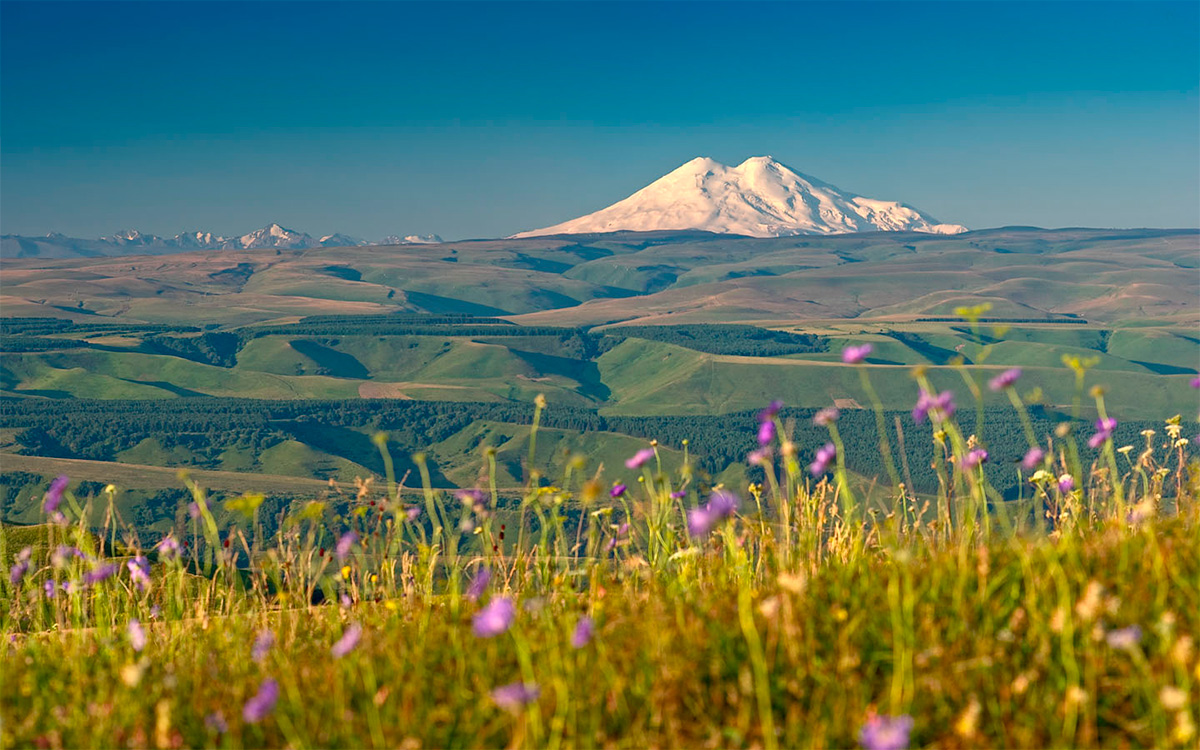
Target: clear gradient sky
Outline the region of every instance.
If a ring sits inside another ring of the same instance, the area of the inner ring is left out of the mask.
[[[4,233],[97,236],[128,227],[165,235],[196,229],[239,235],[273,221],[312,234],[342,232],[375,240],[387,234],[437,233],[449,239],[498,236],[558,222],[605,207],[699,154],[732,164],[762,153],[859,195],[905,201],[943,220],[977,228],[1000,226],[1200,227],[1200,3],[1119,2],[637,3],[8,2],[0,2],[0,228]]]

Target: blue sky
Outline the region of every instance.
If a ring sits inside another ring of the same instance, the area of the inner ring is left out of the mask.
[[[943,220],[978,228],[1003,225],[1196,227],[1200,218],[1200,4],[1143,2],[622,3],[12,2],[0,2],[0,227],[5,233],[95,236],[130,227],[167,235],[190,229],[241,234],[272,221],[315,234],[338,231],[374,239],[386,234],[437,233],[449,238],[497,236],[554,223],[609,205],[698,154],[732,164],[763,153],[854,193],[907,202]]]

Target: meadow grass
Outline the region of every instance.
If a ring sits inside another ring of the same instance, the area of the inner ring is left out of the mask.
[[[530,429],[525,492],[518,508],[501,507],[495,449],[484,451],[481,487],[452,496],[432,489],[420,456],[423,491],[414,501],[389,470],[386,483],[364,482],[344,513],[316,501],[294,505],[275,538],[263,539],[257,513],[263,496],[248,494],[225,503],[244,522],[221,533],[204,490],[194,482],[190,522],[166,538],[145,539],[101,505],[102,525],[88,527],[93,512],[56,484],[46,494],[47,523],[0,534],[0,557],[12,564],[0,617],[4,640],[0,741],[6,747],[869,747],[1196,747],[1200,705],[1200,468],[1179,416],[1131,447],[1113,445],[1102,390],[1093,390],[1096,429],[1033,435],[1023,466],[1032,502],[1004,503],[986,481],[984,437],[955,422],[952,394],[933,391],[925,373],[917,370],[918,411],[937,447],[933,465],[902,470],[936,472],[941,490],[921,497],[894,483],[887,506],[869,503],[843,462],[835,411],[817,415],[831,437],[813,466],[803,467],[775,404],[760,415],[759,450],[748,459],[763,469],[763,482],[744,488],[701,488],[687,461],[668,470],[652,443],[601,475],[572,460],[552,479],[537,473],[540,405]],[[1014,371],[990,385],[1024,416]],[[1079,463],[1078,438],[1100,447],[1100,459],[1090,467]],[[989,387],[964,369],[963,384],[978,402]],[[853,367],[867,355],[854,347],[842,356]],[[1080,392],[1088,365],[1075,362]],[[376,439],[390,467],[385,435]]]

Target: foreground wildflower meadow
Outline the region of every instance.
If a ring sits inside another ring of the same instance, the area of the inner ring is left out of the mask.
[[[146,540],[109,510],[99,529],[83,522],[93,512],[57,479],[44,494],[45,525],[2,530],[0,553],[5,561],[0,744],[6,747],[867,747],[1197,747],[1200,701],[1200,471],[1186,418],[1172,417],[1134,446],[1115,445],[1101,389],[1093,389],[1098,420],[1064,422],[1053,436],[1027,433],[1021,500],[1004,501],[987,482],[988,441],[956,423],[954,394],[934,392],[918,370],[915,417],[937,448],[932,466],[902,468],[936,473],[939,492],[920,496],[907,490],[884,430],[879,445],[893,482],[874,490],[843,463],[836,409],[815,415],[831,436],[824,446],[796,446],[776,403],[760,414],[757,450],[748,457],[764,480],[747,488],[702,487],[690,470],[663,473],[652,443],[619,467],[588,467],[582,457],[557,478],[530,472],[523,497],[507,499],[494,487],[494,453],[484,453],[481,489],[448,494],[395,480],[362,483],[349,508],[314,501],[292,508],[276,538],[263,538],[256,495],[224,504],[243,520],[222,529],[202,488],[193,484],[189,522],[171,535]],[[1027,426],[1017,369],[978,383],[963,369],[967,392],[1004,391]],[[844,350],[846,363],[862,363],[867,347]],[[1100,458],[1082,464],[1083,443]],[[1074,363],[1082,397],[1084,365]]]

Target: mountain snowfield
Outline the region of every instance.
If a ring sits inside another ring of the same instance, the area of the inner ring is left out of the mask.
[[[373,245],[421,245],[442,243],[442,238],[435,234],[398,236],[391,235],[376,243],[339,233],[316,237],[273,223],[265,227],[240,236],[224,236],[201,231],[179,233],[173,237],[163,237],[134,230],[123,230],[98,239],[72,238],[57,232],[38,237],[0,235],[0,257],[9,258],[33,257],[58,258],[144,254],[158,255],[192,251],[219,250],[244,250],[266,248],[299,250],[317,248],[355,247]]]
[[[707,157],[697,157],[626,198],[600,211],[549,227],[517,233],[514,238],[564,234],[598,233],[620,231],[702,230],[716,233],[763,237],[884,231],[911,231],[940,234],[955,234],[968,231],[963,225],[940,223],[929,215],[898,202],[866,198],[795,171],[768,156],[752,157],[732,168]]]

